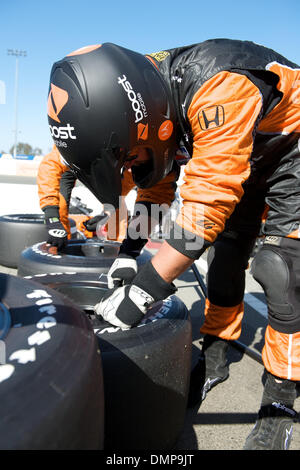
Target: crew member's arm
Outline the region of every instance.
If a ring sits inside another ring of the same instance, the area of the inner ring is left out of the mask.
[[[181,187],[181,196],[183,200],[183,206],[174,226],[170,239],[166,241],[152,261],[154,267],[161,277],[167,282],[171,282],[189,266],[194,260],[199,258],[205,250],[223,230],[226,221],[230,216],[243,194],[242,185],[249,176],[250,172],[250,157],[252,150],[255,130],[262,107],[262,98],[259,90],[248,78],[242,75],[225,71],[218,74],[204,84],[195,95],[190,105],[187,113],[194,138],[193,155],[186,167],[185,172],[184,183]]]
[[[150,234],[169,208],[175,196],[177,175],[176,171],[171,171],[170,173],[153,187],[146,189],[138,188],[136,201],[134,209],[134,215],[132,221],[127,230],[127,235],[122,244],[120,251],[120,253],[127,253],[136,258],[140,253],[142,249],[147,242]]]
[[[51,152],[45,156],[40,164],[37,177],[38,191],[40,206],[45,215],[45,222],[48,233],[48,238],[47,242],[54,246],[61,248],[66,244],[68,236],[70,237],[70,230],[68,218],[68,206],[72,190],[74,186],[76,178],[70,171],[69,167],[65,165],[55,145]]]
[[[137,273],[137,264],[136,259],[147,242],[150,234],[155,226],[159,221],[169,207],[174,197],[176,186],[176,180],[177,176],[175,171],[172,171],[161,181],[151,188],[147,189],[138,189],[134,210],[134,215],[127,229],[126,235],[120,247],[119,255],[108,272],[108,286],[111,288],[130,283]],[[122,195],[125,196],[134,186],[130,171],[125,171],[124,176],[124,183],[122,186]]]
[[[37,178],[38,192],[40,206],[43,211],[50,206],[53,210],[53,215],[59,217],[60,195],[60,181],[64,172],[70,170],[68,166],[63,161],[56,147],[54,145],[52,151],[44,157],[39,166]]]

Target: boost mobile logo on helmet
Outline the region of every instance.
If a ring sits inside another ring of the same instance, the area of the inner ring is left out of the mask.
[[[131,103],[131,105],[135,113],[135,123],[137,123],[143,119],[143,117],[147,117],[148,116],[145,104],[140,93],[135,93],[130,82],[128,81],[126,76],[124,74],[123,77],[118,77],[118,84],[122,85],[123,88],[127,94],[127,96]]]
[[[52,119],[59,123],[61,122],[58,116],[61,111],[68,101],[68,93],[64,90],[51,83],[51,87],[50,92],[48,98],[48,116]],[[51,135],[56,138],[65,139],[71,138],[72,139],[76,139],[76,136],[72,135],[73,128],[69,123],[65,126],[55,126],[49,125]]]
[[[72,135],[72,131],[74,130],[74,127],[70,126],[69,122],[67,125],[68,126],[62,127],[53,126],[49,125],[51,136],[56,138],[65,139],[71,138],[72,139],[76,139],[76,136]]]

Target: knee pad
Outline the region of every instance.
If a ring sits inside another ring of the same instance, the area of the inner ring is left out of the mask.
[[[231,307],[240,304],[244,298],[245,280],[245,272],[255,239],[231,239],[222,234],[215,242],[213,246],[209,249],[207,261],[208,261],[207,285],[208,299],[215,305],[226,307]]]
[[[253,260],[251,268],[251,273],[256,281],[261,285],[265,293],[268,307],[269,322],[271,327],[275,330],[283,333],[290,334],[295,333],[300,331],[300,240],[283,238],[276,237],[278,244],[274,245],[265,243]]]

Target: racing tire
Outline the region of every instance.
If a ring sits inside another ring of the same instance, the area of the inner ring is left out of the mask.
[[[4,215],[0,217],[0,265],[12,268],[17,268],[21,252],[28,247],[47,239],[47,232],[44,223],[44,214],[12,214],[8,215]],[[76,237],[76,223],[73,219],[69,218],[72,237]]]
[[[37,244],[22,251],[18,264],[18,275],[23,276],[48,273],[82,272],[87,273],[107,273],[113,262],[119,254],[120,243],[113,241],[101,241],[97,239],[89,239],[85,240],[69,240],[68,244],[62,251],[53,253],[53,248],[44,242]],[[151,257],[150,252],[145,252],[138,257],[138,263],[143,263]]]
[[[74,306],[70,301],[48,287],[16,276],[0,274],[0,393],[1,410],[0,431],[0,450],[52,450],[103,449],[104,433],[104,400],[103,373],[101,355],[92,327],[85,314]]]
[[[105,397],[105,440],[104,449],[133,450],[148,450],[153,449],[166,450],[174,448],[183,428],[187,404],[192,350],[192,330],[190,316],[185,306],[180,299],[174,296],[156,304],[148,311],[143,320],[137,327],[127,330],[122,330],[96,318],[94,314],[93,307],[107,290],[107,277],[104,273],[100,276],[91,273],[87,274],[67,274],[36,275],[32,278],[58,292],[69,297],[75,305],[84,311],[92,323],[102,357]]]

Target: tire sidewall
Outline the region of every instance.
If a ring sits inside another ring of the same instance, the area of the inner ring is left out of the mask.
[[[2,405],[0,428],[0,449],[38,449],[99,448],[103,447],[103,406],[104,408],[102,365],[101,358],[92,328],[85,315],[66,298],[46,286],[14,276],[0,274],[1,302],[9,312],[11,319],[10,329],[1,340],[1,344],[5,346],[5,362],[0,365],[0,397]],[[88,416],[90,433],[89,440],[77,430],[79,425],[89,434],[88,428],[85,423],[85,412]],[[89,400],[90,405],[86,406],[85,399]]]

